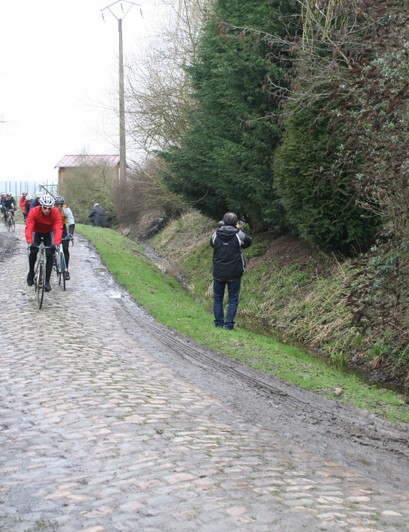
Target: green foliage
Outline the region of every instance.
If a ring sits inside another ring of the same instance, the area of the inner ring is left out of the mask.
[[[339,370],[345,370],[347,367],[347,359],[346,354],[338,351],[331,354],[330,359],[331,362],[333,366]]]
[[[243,279],[237,319],[240,325],[294,344],[306,346],[336,367],[360,365],[369,372],[376,369],[376,379],[384,378],[404,385],[409,365],[408,345],[409,315],[404,314],[405,302],[393,298],[398,277],[392,260],[381,261],[377,259],[372,262],[383,272],[377,275],[386,282],[373,282],[375,270],[365,269],[361,273],[357,266],[362,264],[363,258],[338,260],[334,255],[321,252],[292,237],[282,237],[272,240],[271,235],[259,236],[254,240],[259,243],[258,251],[251,256],[252,246],[245,251],[248,267]],[[208,312],[212,311],[211,268],[211,251],[208,237],[213,229],[202,215],[192,211],[189,215],[169,224],[166,229],[155,237],[153,244],[183,272],[184,285],[195,298],[199,298]],[[365,304],[365,291],[361,294],[351,288],[355,282],[363,290],[369,290],[374,283],[379,287],[376,298],[372,298]],[[379,353],[379,346],[383,346],[382,356],[373,356]],[[390,312],[392,308],[396,311],[391,320]],[[184,236],[189,232],[189,245]],[[369,278],[362,273],[372,271]],[[405,265],[409,260],[402,260]]]
[[[348,95],[349,107],[339,114],[337,122],[343,134],[344,149],[342,155],[348,170],[356,175],[355,186],[367,208],[382,216],[384,222],[393,227],[394,233],[404,236],[409,234],[409,198],[407,152],[407,140],[409,133],[409,111],[407,103],[409,96],[409,85],[407,81],[409,74],[409,32],[404,33],[397,19],[396,27],[390,28],[388,33],[389,49],[385,50],[382,43],[374,43],[370,61],[357,65],[349,79],[350,91]],[[388,21],[377,21],[383,32],[394,18],[388,15]]]
[[[379,240],[368,255],[365,262],[359,260],[357,272],[350,281],[348,288],[349,292],[348,305],[353,315],[353,322],[355,326],[360,328],[364,335],[363,343],[367,350],[368,356],[374,365],[390,366],[394,377],[403,380],[408,379],[409,358],[408,354],[409,338],[409,289],[407,280],[409,273],[409,263],[408,240],[393,239],[389,236],[385,241]]]
[[[252,240],[252,244],[250,248],[246,249],[246,258],[249,259],[262,255],[268,248],[268,242],[264,241],[256,236]],[[244,228],[242,229],[246,232],[249,232]]]
[[[161,155],[169,163],[162,173],[165,182],[170,189],[207,215],[217,220],[227,210],[234,210],[250,223],[253,233],[276,226],[294,231],[306,241],[323,249],[351,253],[367,249],[385,218],[402,234],[409,234],[409,195],[406,158],[409,117],[407,110],[408,84],[408,33],[397,3],[386,7],[378,0],[371,9],[356,0],[323,2],[217,0],[213,4],[213,13],[205,22],[194,62],[188,69],[195,105],[188,119],[188,131],[179,143]],[[382,36],[378,44],[374,34]],[[288,95],[288,104],[282,95]]]
[[[333,170],[337,161],[339,140],[330,127],[330,118],[322,107],[317,105],[289,115],[286,122],[286,131],[280,147],[276,150],[274,160],[275,184],[285,209],[289,223],[304,240],[325,250],[349,251],[367,246],[372,240],[379,223],[375,216],[356,205],[353,189],[351,174]]]
[[[243,292],[244,304],[240,309],[240,318],[276,334],[285,334],[336,359],[345,355],[364,366],[370,358],[391,373],[398,370],[401,383],[407,378],[409,334],[409,291],[408,286],[409,198],[407,148],[409,133],[409,31],[401,0],[362,2],[358,0],[305,1],[215,0],[214,15],[205,22],[197,57],[189,71],[195,105],[189,117],[188,133],[162,156],[168,162],[160,173],[171,190],[217,221],[226,210],[236,210],[251,223],[252,234],[275,225],[301,235],[302,240],[321,249],[355,253],[356,262],[335,264],[328,275],[316,275],[308,262],[293,270],[263,258],[262,236],[246,254],[257,266],[243,279],[249,290]],[[207,244],[201,242],[203,253],[185,261],[184,270],[196,295],[206,288],[208,275],[205,264]],[[302,3],[302,36],[298,27],[297,11]],[[376,235],[384,235],[369,253],[365,253]]]
[[[94,203],[98,203],[104,207],[106,211],[107,223],[114,223],[115,219],[114,198],[114,187],[115,179],[113,175],[112,168],[98,165],[89,165],[72,170],[66,178],[62,180],[59,189],[59,194],[64,197],[68,206],[72,209],[76,222],[82,223],[86,223],[88,219],[88,214],[92,210]]]
[[[191,117],[190,128],[180,145],[162,155],[170,164],[163,177],[171,190],[182,195],[204,213],[216,219],[228,210],[235,210],[255,230],[283,224],[283,210],[273,186],[273,178],[271,170],[271,154],[279,142],[280,130],[272,115],[279,102],[268,89],[268,80],[285,85],[288,73],[283,64],[270,60],[275,49],[266,38],[266,34],[285,34],[289,30],[283,25],[281,9],[290,11],[291,2],[271,4],[260,0],[250,3],[239,0],[221,1],[215,2],[215,15],[206,22],[199,48],[198,59],[189,70],[197,106]]]
[[[212,250],[208,242],[205,242],[186,257],[186,259],[183,263],[183,271],[189,280],[189,289],[191,293],[199,295],[203,297],[203,294],[210,295],[209,287],[211,288],[213,279],[212,276]],[[191,274],[196,271],[201,273],[193,275]]]

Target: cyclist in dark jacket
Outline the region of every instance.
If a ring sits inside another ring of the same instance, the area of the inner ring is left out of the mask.
[[[4,201],[2,201],[3,207],[4,222],[6,222],[7,218],[7,213],[9,210],[14,218],[14,214],[16,206],[16,201],[14,197],[9,193],[7,193],[5,197]]]
[[[245,270],[245,264],[242,249],[248,248],[252,242],[251,238],[240,229],[239,222],[237,215],[232,212],[227,212],[223,218],[223,224],[211,237],[210,243],[213,248],[213,279],[214,301],[213,309],[214,311],[214,322],[216,327],[223,327],[230,330],[234,328],[235,323],[234,319],[237,312],[241,285],[241,278]],[[223,301],[226,285],[228,292],[228,304],[226,318],[224,320],[224,314]]]
[[[38,192],[33,198],[28,209],[28,212],[35,207],[39,206],[40,204],[40,199],[42,195],[42,194]]]

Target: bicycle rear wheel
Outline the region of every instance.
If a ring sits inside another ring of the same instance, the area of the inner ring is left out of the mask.
[[[38,307],[40,310],[42,308],[45,286],[44,287],[45,279],[45,275],[44,266],[43,264],[39,264],[35,281],[35,285],[36,299]]]

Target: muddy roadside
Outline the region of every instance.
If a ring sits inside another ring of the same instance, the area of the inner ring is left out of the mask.
[[[326,460],[336,461],[368,475],[382,485],[387,485],[399,490],[409,491],[407,474],[409,463],[409,427],[405,425],[395,425],[359,409],[347,407],[258,372],[196,343],[191,339],[154,321],[150,316],[139,310],[128,294],[118,288],[122,294],[121,301],[123,317],[122,322],[129,334],[137,336],[139,342],[154,348],[157,357],[187,379],[206,389],[240,411],[250,422],[267,428],[280,427],[283,443],[297,443],[319,454]],[[12,254],[19,237],[9,233],[0,232],[0,262],[12,260]],[[90,260],[95,261],[94,270],[97,275],[103,275],[108,284],[114,284],[112,277],[103,267],[92,245],[88,243]]]
[[[0,232],[0,262],[3,262],[7,257],[16,247],[17,240],[17,236],[13,233],[7,232]]]

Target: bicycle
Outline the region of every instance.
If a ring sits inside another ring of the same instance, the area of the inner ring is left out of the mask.
[[[45,288],[46,257],[46,250],[51,248],[49,246],[45,246],[42,239],[39,246],[37,246],[39,250],[36,264],[33,282],[34,285],[37,304],[39,309],[41,309],[43,303]],[[31,246],[35,246],[35,244],[31,244]]]
[[[65,292],[66,288],[66,263],[63,249],[63,245],[61,241],[57,248],[55,259],[55,264],[56,272],[58,280],[58,284],[62,287]]]
[[[16,232],[15,231],[15,227],[14,212],[12,209],[8,209],[10,210],[7,210],[6,215],[5,224],[8,231]]]

